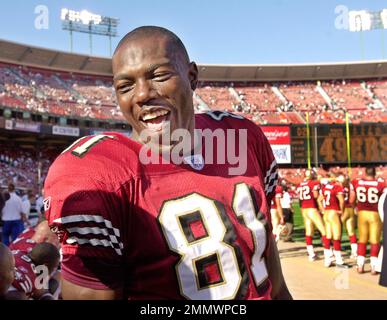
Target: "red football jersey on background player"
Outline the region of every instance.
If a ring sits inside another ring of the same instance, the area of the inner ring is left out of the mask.
[[[30,239],[34,236],[35,232],[34,228],[30,227],[29,227],[22,233],[10,244],[9,248],[13,251],[18,250],[25,253],[29,253],[33,249],[36,244],[35,240]]]
[[[340,204],[337,195],[342,194],[343,194],[343,187],[335,183],[330,183],[325,185],[324,185],[321,190],[321,194],[323,195],[324,199],[323,203],[324,205],[324,209],[329,210],[333,210],[340,211]]]
[[[352,208],[355,206],[349,202],[350,191],[350,187],[343,187],[343,192],[345,204],[345,208]]]
[[[318,205],[316,200],[313,195],[313,191],[319,191],[320,189],[320,184],[318,181],[312,180],[307,180],[305,181],[300,183],[297,188],[298,195],[301,202],[301,208],[314,208],[318,209]]]
[[[277,185],[275,189],[275,196],[271,202],[271,209],[277,209],[277,206],[275,202],[275,198],[282,198],[283,192],[283,188],[281,187],[283,186]]]
[[[33,295],[36,290],[36,275],[34,271],[34,265],[29,257],[23,252],[17,250],[12,252],[15,259],[15,278],[12,284],[13,289],[16,289],[17,291],[24,292],[28,298],[32,298]]]
[[[296,190],[290,189],[288,189],[288,192],[292,201],[296,198],[298,198],[297,190],[295,189]]]
[[[277,181],[276,163],[270,145],[261,130],[252,122],[234,115],[215,112],[195,115],[195,126],[199,129],[247,129],[247,163],[246,173],[241,176],[228,174],[229,164],[206,164],[199,166],[164,164],[143,164],[138,160],[142,145],[118,133],[86,137],[74,144],[58,157],[50,169],[45,183],[46,215],[52,229],[60,237],[63,252],[62,271],[63,278],[78,285],[96,289],[117,288],[124,284],[125,296],[130,299],[269,299],[271,290],[264,259],[271,231],[269,225],[269,206]]]
[[[374,211],[378,212],[378,201],[382,194],[385,187],[385,181],[379,181],[375,179],[373,180],[357,179],[352,181],[351,188],[356,194],[356,206],[358,210]]]

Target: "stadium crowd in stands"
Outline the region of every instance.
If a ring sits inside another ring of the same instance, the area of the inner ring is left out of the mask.
[[[205,109],[239,112],[258,123],[262,124],[279,123],[283,124],[298,123],[306,123],[306,112],[310,112],[310,122],[329,123],[341,123],[345,121],[345,112],[349,113],[350,120],[354,123],[365,122],[387,122],[387,116],[386,107],[387,103],[387,80],[376,79],[363,81],[355,80],[304,82],[259,83],[255,82],[200,82],[195,94],[194,103],[198,110]],[[107,77],[78,74],[59,71],[53,71],[37,68],[0,63],[0,105],[27,111],[85,118],[123,120],[122,114],[117,105],[111,79]]]

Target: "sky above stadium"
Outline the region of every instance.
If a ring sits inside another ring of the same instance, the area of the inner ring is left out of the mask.
[[[58,0],[54,1],[32,0],[1,1],[0,8],[0,38],[21,43],[65,51],[70,51],[70,37],[68,32],[61,30],[60,12],[62,7],[79,11],[83,10],[120,19],[118,32],[121,37],[131,29],[143,25],[156,25],[166,27],[178,34],[186,45],[192,60],[202,64],[255,64],[320,62],[374,60],[387,58],[387,31],[375,30],[358,33],[347,31],[341,15],[347,10],[362,10],[377,11],[387,8],[387,0],[327,0],[321,1],[299,0],[151,0]],[[93,36],[93,55],[109,56],[109,43],[107,37]],[[75,53],[89,54],[89,35],[77,33],[73,39]],[[43,12],[39,6],[45,6],[48,14],[41,20]],[[120,39],[113,38],[113,49]],[[37,18],[40,25],[36,27]]]

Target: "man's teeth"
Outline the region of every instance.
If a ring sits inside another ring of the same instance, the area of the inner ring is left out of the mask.
[[[151,113],[145,114],[146,115],[142,116],[142,120],[145,121],[151,120],[157,118],[157,117],[166,115],[170,112],[166,110],[160,110]]]

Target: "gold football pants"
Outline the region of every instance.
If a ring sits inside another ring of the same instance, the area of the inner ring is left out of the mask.
[[[338,212],[335,210],[325,210],[324,213],[324,219],[326,231],[326,236],[328,239],[339,240],[341,239],[341,223]]]
[[[378,212],[374,211],[369,211],[363,210],[358,212],[358,224],[359,236],[358,243],[368,243],[368,240],[372,244],[379,244],[381,239],[382,223]]]
[[[300,210],[302,210],[302,215],[304,220],[305,228],[305,232],[306,236],[313,236],[315,226],[318,229],[322,236],[326,236],[326,230],[324,225],[323,220],[318,210],[314,208],[305,208]]]
[[[345,207],[344,212],[341,216],[341,220],[344,227],[345,225],[346,231],[347,229],[348,236],[353,236],[355,233],[356,219],[355,215],[354,208],[346,208]]]
[[[270,210],[271,214],[271,221],[274,235],[275,234],[277,233],[278,227],[280,223],[280,217],[277,209],[272,209]]]

